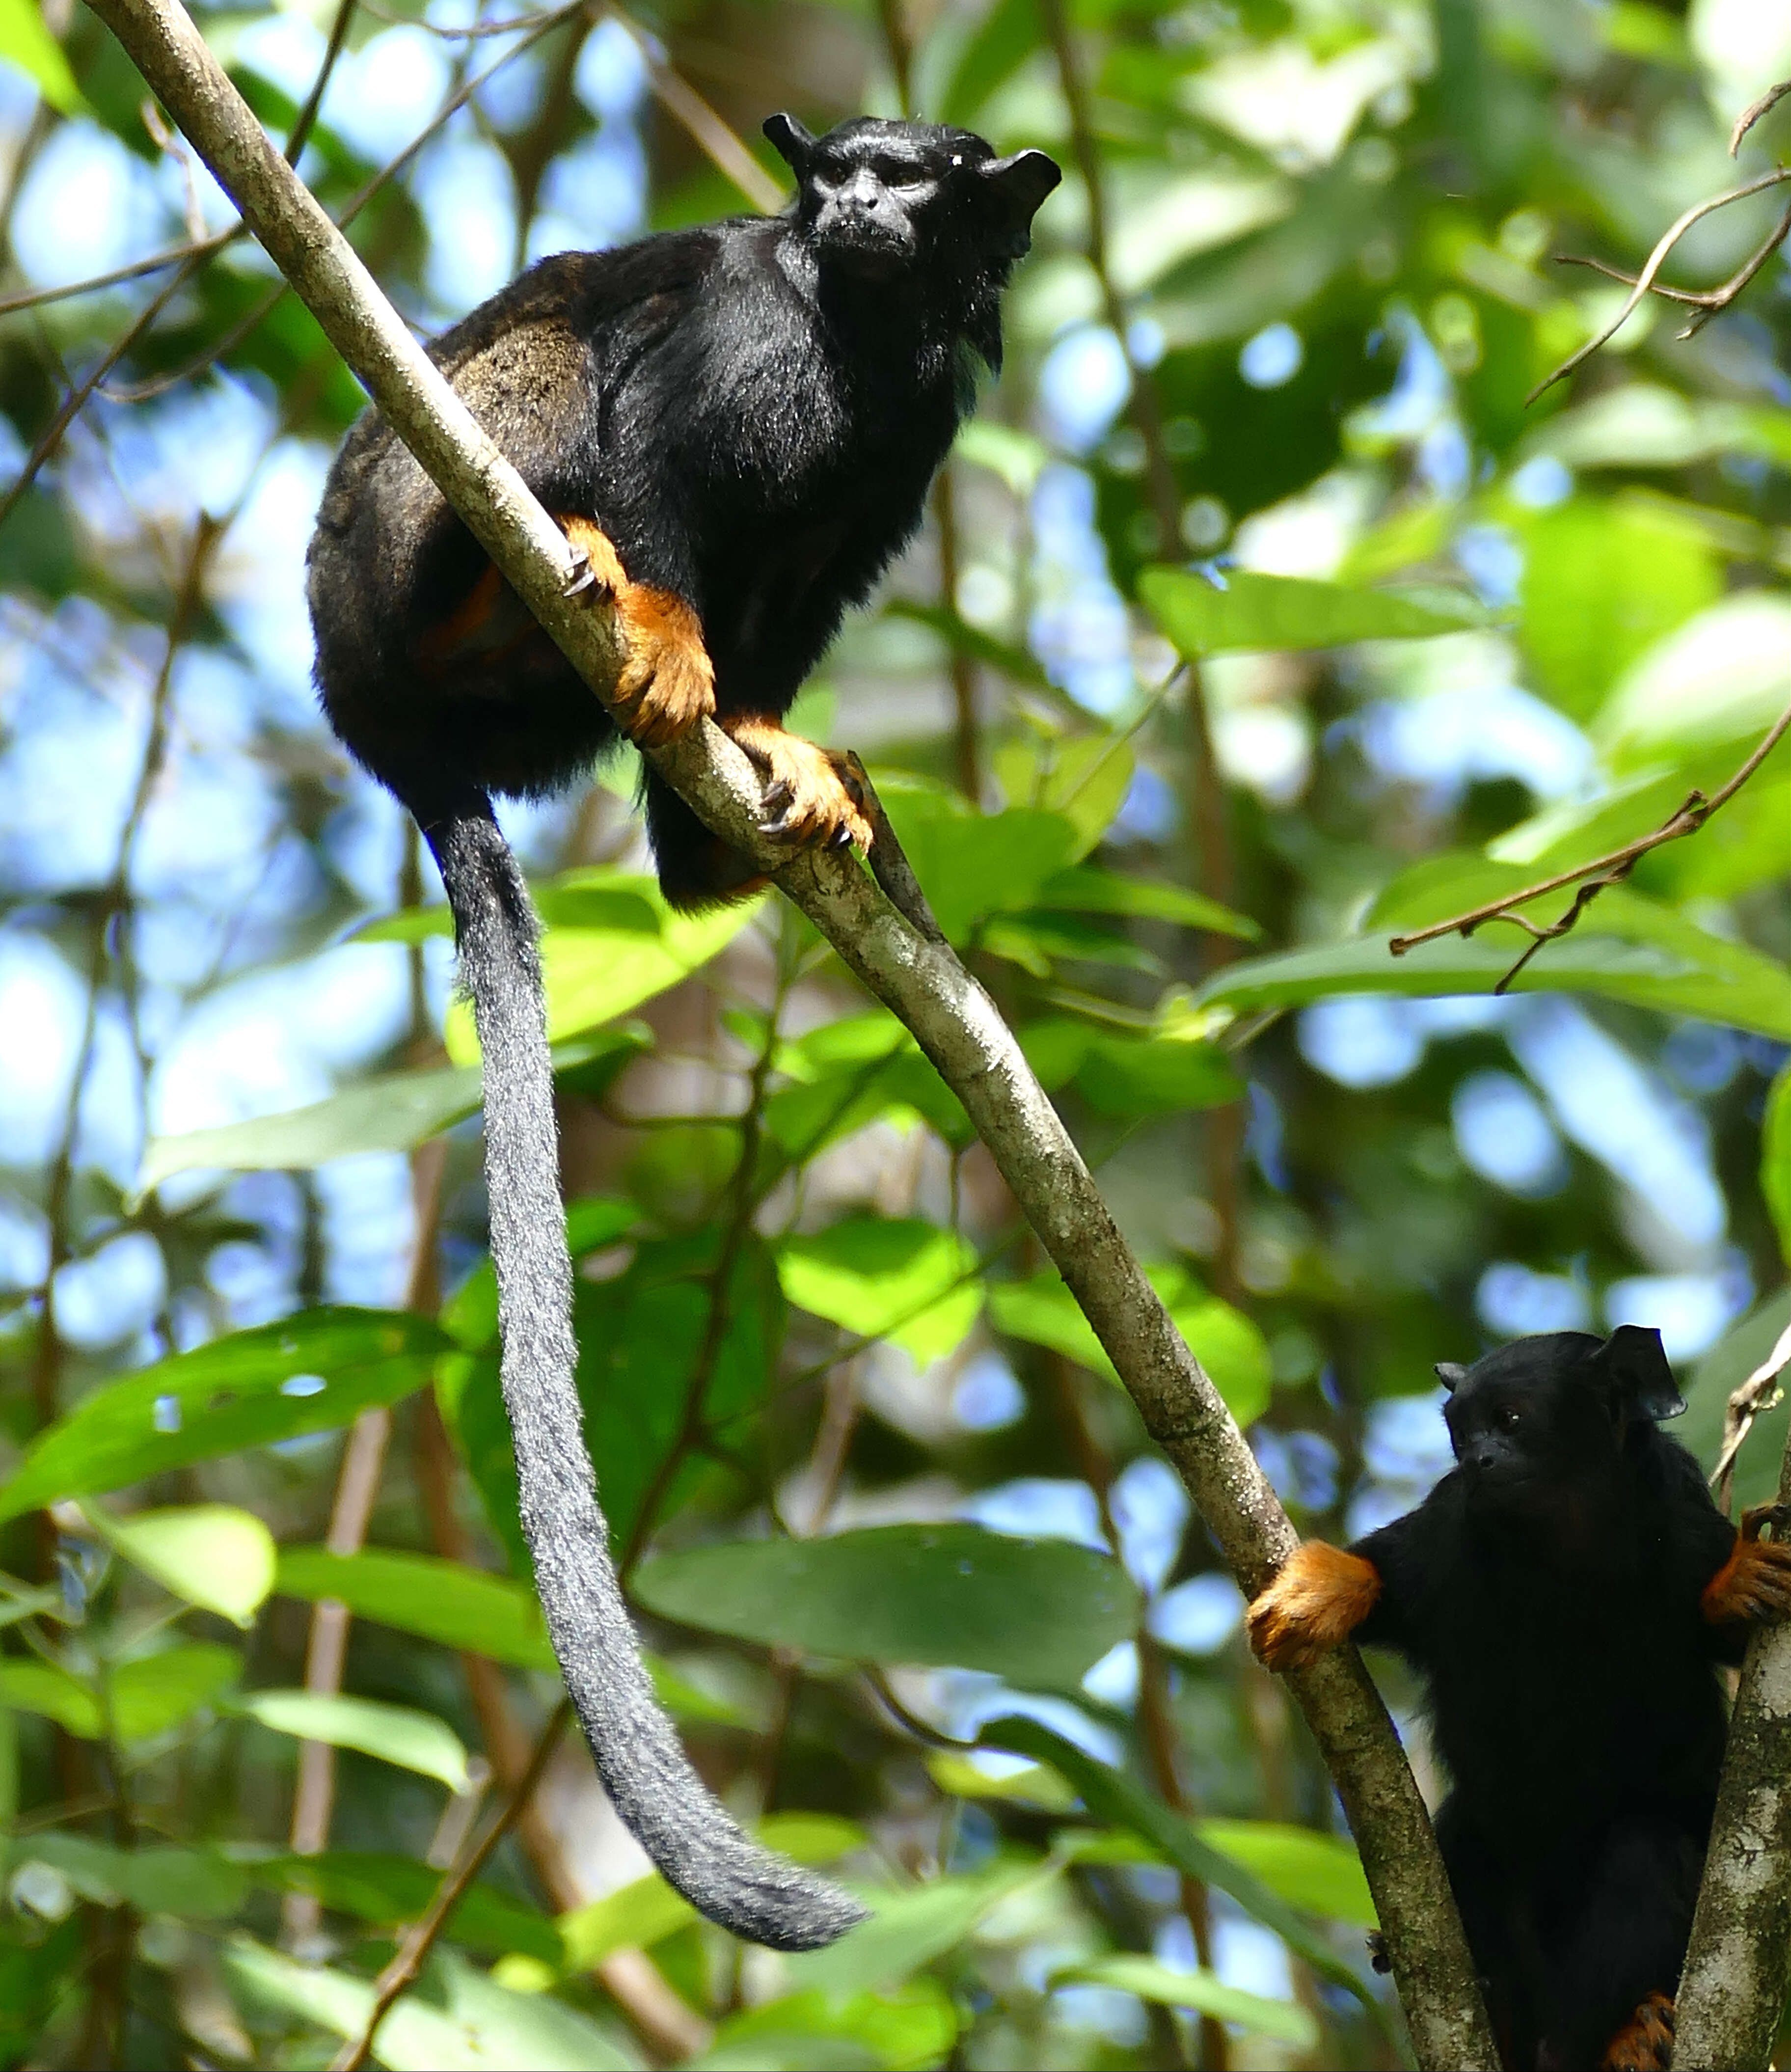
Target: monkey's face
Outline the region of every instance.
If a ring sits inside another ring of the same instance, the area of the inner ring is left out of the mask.
[[[865,278],[887,280],[946,265],[952,270],[1009,262],[1028,249],[1032,215],[1061,179],[1061,171],[1045,154],[1031,150],[998,159],[985,141],[968,131],[925,124],[857,118],[816,139],[787,114],[769,118],[764,130],[800,183],[795,219],[819,259]]]
[[[1518,1340],[1466,1368],[1444,1363],[1436,1371],[1450,1393],[1444,1412],[1461,1475],[1475,1510],[1518,1512],[1558,1506],[1565,1490],[1592,1494],[1617,1466],[1628,1433],[1638,1420],[1669,1417],[1683,1409],[1657,1331],[1623,1326],[1607,1342],[1579,1333],[1557,1333]]]

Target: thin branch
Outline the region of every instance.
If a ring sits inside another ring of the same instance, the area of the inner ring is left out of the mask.
[[[1576,370],[1610,341],[1653,286],[1656,275],[1681,239],[1700,220],[1726,206],[1791,181],[1791,168],[1781,166],[1744,185],[1691,206],[1681,215],[1657,242],[1618,313],[1607,325],[1536,385],[1526,398],[1526,406]],[[1731,300],[1764,265],[1785,232],[1781,229],[1724,290],[1711,291]],[[1682,293],[1673,299],[1686,299]]]
[[[1791,95],[1791,79],[1772,86],[1738,117],[1731,134],[1729,146],[1731,158],[1737,157],[1742,143],[1752,128],[1788,95]]]
[[[1732,776],[1710,798],[1694,790],[1661,827],[1622,847],[1445,920],[1389,940],[1390,954],[1400,957],[1419,945],[1458,932],[1465,939],[1486,923],[1503,919],[1524,929],[1535,939],[1493,989],[1502,994],[1545,943],[1568,933],[1600,893],[1624,881],[1642,857],[1668,843],[1696,832],[1748,782],[1791,727],[1791,706],[1785,708]],[[1571,885],[1579,887],[1571,907],[1555,924],[1540,925],[1512,910]]]
[[[452,1911],[522,1812],[540,1782],[573,1711],[570,1698],[562,1697],[538,1738],[527,1769],[477,1844],[443,1877],[424,1916],[405,1934],[395,1955],[377,1977],[374,2000],[360,2034],[332,2059],[330,2072],[360,2072],[372,2054],[378,2029],[395,2002],[416,1980]]]
[[[1655,281],[1649,290],[1662,299],[1691,307],[1697,312],[1676,336],[1681,342],[1692,337],[1717,314],[1729,306],[1760,272],[1791,232],[1791,208],[1787,208],[1770,234],[1727,281],[1711,290],[1683,290]],[[1576,255],[1556,255],[1558,264],[1583,265],[1625,285],[1636,286],[1636,278],[1602,261]]]
[[[1775,1407],[1782,1397],[1777,1377],[1791,1361],[1791,1326],[1786,1327],[1768,1355],[1730,1395],[1725,1410],[1723,1441],[1718,1461],[1708,1479],[1725,1514],[1731,1508],[1734,1465],[1758,1416]]]
[[[703,97],[669,65],[655,39],[622,10],[611,5],[603,11],[631,36],[647,66],[651,88],[655,97],[727,179],[762,213],[776,214],[787,204],[788,194],[759,164],[742,140]]]
[[[951,951],[910,928],[852,855],[807,849],[792,856],[766,837],[763,787],[744,753],[707,721],[677,741],[649,750],[653,765],[713,830],[776,883],[812,921],[852,972],[906,1025],[959,1099],[1134,1400],[1146,1430],[1176,1470],[1245,1589],[1257,1592],[1297,1545],[1298,1536],[1209,1375],[1186,1346],[1097,1190],[1085,1163],[992,1002]],[[613,613],[603,602],[566,594],[574,565],[565,538],[383,298],[361,262],[268,141],[177,0],[92,0],[402,439],[534,615],[600,697],[613,697],[620,660]],[[1497,2061],[1456,1908],[1421,1799],[1385,1708],[1354,1650],[1343,1646],[1288,1679],[1319,1742],[1355,1832],[1419,2061],[1439,2072],[1489,2071]]]

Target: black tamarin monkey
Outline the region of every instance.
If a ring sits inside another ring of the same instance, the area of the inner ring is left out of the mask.
[[[1727,1729],[1714,1664],[1739,1663],[1752,1625],[1791,1614],[1791,1548],[1757,1537],[1771,1510],[1748,1515],[1739,1533],[1713,1503],[1694,1458],[1655,1423],[1684,1409],[1656,1331],[1623,1326],[1607,1341],[1573,1332],[1522,1338],[1465,1367],[1440,1365],[1456,1465],[1418,1509],[1342,1550],[1316,1541],[1300,1547],[1250,1609],[1251,1642],[1271,1667],[1298,1667],[1349,1636],[1399,1649],[1427,1680],[1436,1745],[1454,1787],[1436,1819],[1436,1832],[1508,2072],[1666,2072],[1672,2042],[1672,2012],[1710,1832]]]
[[[795,203],[777,219],[741,219],[542,261],[442,338],[432,356],[566,532],[581,562],[574,586],[613,600],[627,660],[609,711],[578,678],[376,412],[351,430],[330,475],[308,563],[318,683],[327,713],[350,751],[414,814],[442,869],[485,1060],[486,1162],[501,1322],[503,1392],[516,1442],[522,1516],[555,1651],[609,1794],[661,1871],[703,1914],[744,1938],[788,1950],[829,1942],[861,1915],[846,1896],[748,1841],[705,1790],[654,1699],[612,1567],[574,1389],[570,1283],[532,907],[491,811],[491,794],[541,796],[576,781],[617,740],[666,741],[712,713],[764,774],[770,834],[791,843],[869,841],[869,830],[844,764],[780,726],[804,676],[919,521],[926,490],[973,398],[975,364],[1000,364],[1000,294],[1059,168],[1036,150],[1001,158],[971,133],[922,124],[853,120],[817,138],[782,114],[764,127],[799,182]],[[688,906],[738,895],[752,874],[649,770],[643,783],[650,835],[667,897]]]

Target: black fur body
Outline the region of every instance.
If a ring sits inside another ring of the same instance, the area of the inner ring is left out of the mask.
[[[1653,1421],[1682,1408],[1656,1334],[1627,1327],[1606,1342],[1575,1333],[1522,1340],[1459,1371],[1448,1411],[1459,1463],[1419,1508],[1351,1547],[1381,1577],[1380,1593],[1356,1637],[1400,1650],[1426,1680],[1436,1745],[1454,1786],[1436,1821],[1438,1836],[1508,2067],[1522,2072],[1588,2072],[1647,1996],[1675,1992],[1707,1845],[1727,1725],[1715,1665],[1740,1661],[1748,1627],[1711,1620],[1703,1595],[1737,1548],[1736,1528],[1715,1507],[1694,1459]]]
[[[852,603],[861,601],[918,523],[927,487],[971,400],[973,364],[1000,362],[999,294],[1058,169],[1037,151],[999,161],[980,138],[919,124],[848,123],[819,141],[782,116],[766,128],[798,176],[799,197],[786,215],[663,235],[616,252],[546,259],[442,339],[433,355],[463,399],[564,529],[611,603],[626,659],[614,703],[636,739],[668,739],[711,712],[769,774],[767,812],[783,795],[782,840],[869,839],[832,759],[776,726]],[[670,1882],[707,1917],[746,1938],[792,1951],[831,1942],[863,1914],[844,1893],[748,1841],[701,1783],[652,1693],[615,1574],[581,1427],[554,1105],[532,908],[491,812],[491,795],[542,795],[578,779],[619,737],[617,722],[539,628],[380,417],[370,412],[351,430],[329,478],[308,566],[322,701],[347,748],[415,815],[442,870],[483,1055],[491,1248],[499,1284],[502,1388],[516,1445],[521,1512],[550,1637],[601,1776],[620,1815]],[[685,904],[729,896],[747,869],[650,775],[648,823],[666,891]]]

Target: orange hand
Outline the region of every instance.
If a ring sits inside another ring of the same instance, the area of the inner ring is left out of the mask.
[[[1599,2072],[1668,2072],[1674,2037],[1674,2005],[1672,1999],[1657,1991],[1645,1997],[1629,2023],[1612,2038],[1600,2062]]]
[[[1266,1665],[1275,1671],[1307,1667],[1321,1654],[1343,1642],[1368,1615],[1381,1593],[1381,1578],[1371,1561],[1316,1540],[1299,1547],[1249,1609],[1247,1624],[1251,1646]]]
[[[1766,1505],[1746,1511],[1728,1559],[1706,1586],[1702,1597],[1703,1616],[1712,1624],[1761,1623],[1791,1616],[1791,1542],[1761,1540],[1758,1534],[1768,1521],[1782,1531],[1786,1523],[1777,1505]]]
[[[627,654],[610,707],[622,730],[637,743],[655,745],[676,739],[714,709],[713,671],[696,614],[675,594],[629,581],[612,543],[594,520],[563,515],[557,520],[582,561],[573,592],[611,598]]]

